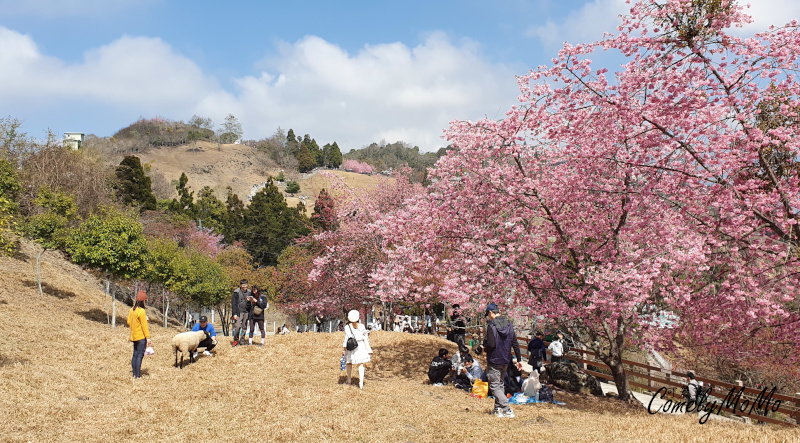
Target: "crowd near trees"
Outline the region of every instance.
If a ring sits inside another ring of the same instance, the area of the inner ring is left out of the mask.
[[[378,193],[366,201],[348,192],[337,204],[337,230],[320,232],[306,239],[306,256],[293,250],[291,260],[299,273],[310,268],[302,290],[285,294],[287,304],[319,310],[338,301],[451,302],[477,310],[491,300],[519,312],[543,318],[595,352],[609,367],[622,399],[628,398],[630,390],[622,360],[624,351],[656,348],[681,363],[740,379],[756,373],[791,374],[781,381],[796,384],[800,329],[798,265],[800,182],[798,171],[800,87],[795,78],[800,54],[800,31],[796,22],[744,39],[729,34],[725,29],[750,21],[734,1],[649,1],[636,2],[617,33],[591,44],[565,45],[551,66],[540,67],[519,79],[522,102],[508,111],[504,119],[454,122],[447,134],[451,147],[431,170],[426,190],[397,189],[382,211],[376,211]],[[591,63],[592,53],[613,50],[630,61],[615,73]],[[667,314],[677,322],[665,328],[658,318]]]
[[[455,121],[447,133],[449,147],[429,156],[405,145],[374,145],[343,157],[335,142],[320,148],[314,138],[280,130],[255,146],[280,165],[306,171],[318,166],[337,167],[347,161],[396,172],[372,189],[353,189],[332,177],[332,187],[319,193],[312,217],[287,205],[271,178],[247,207],[230,189],[224,204],[207,188],[195,195],[185,174],[176,185],[178,197],[154,212],[139,161],[127,157],[115,171],[98,168],[96,158],[57,147],[51,141],[32,147],[13,118],[1,120],[3,156],[0,160],[0,247],[13,250],[13,232],[26,232],[44,248],[63,248],[77,261],[122,279],[138,279],[163,290],[163,305],[192,302],[224,310],[221,301],[242,276],[259,285],[285,309],[300,314],[340,315],[351,307],[385,303],[430,307],[453,302],[477,313],[489,300],[527,316],[543,318],[593,351],[609,366],[621,398],[628,399],[630,390],[621,358],[629,349],[657,349],[682,363],[730,377],[769,371],[796,381],[800,326],[800,275],[796,272],[800,248],[799,85],[794,76],[800,66],[800,27],[794,22],[743,40],[726,30],[750,21],[734,0],[644,0],[634,4],[617,32],[594,43],[564,46],[551,66],[540,67],[519,78],[521,100],[501,120]],[[591,54],[611,50],[628,61],[616,72],[592,65]],[[45,173],[57,167],[69,167],[76,177]],[[191,128],[207,129],[212,123],[193,118]],[[667,313],[676,323],[666,327],[657,319]],[[419,167],[436,163],[422,178]]]

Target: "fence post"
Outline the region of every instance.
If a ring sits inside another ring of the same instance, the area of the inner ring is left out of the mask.
[[[587,370],[588,369],[587,364],[585,361],[581,363],[581,365],[583,370]],[[583,360],[587,359],[585,358],[587,357],[585,353],[581,353],[581,359]],[[582,351],[586,351],[586,346],[582,344],[581,349]]]

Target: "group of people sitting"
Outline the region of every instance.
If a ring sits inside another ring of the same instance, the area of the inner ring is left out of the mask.
[[[486,376],[479,362],[475,360],[466,347],[460,347],[458,351],[450,358],[449,351],[445,348],[439,349],[438,354],[430,363],[428,371],[428,376],[431,383],[437,385],[442,385],[452,381],[456,388],[471,391],[473,383],[477,380],[487,381]]]
[[[451,383],[458,389],[471,393],[475,380],[489,381],[479,361],[474,358],[466,347],[462,347],[451,357],[447,348],[441,348],[431,362],[428,369],[428,376],[431,383],[439,386]],[[539,401],[542,385],[540,381],[540,374],[544,373],[544,366],[536,366],[530,375],[526,379],[516,363],[516,358],[512,357],[512,364],[508,365],[504,380],[505,396],[510,397],[517,393],[522,393],[527,397]],[[551,393],[548,399],[552,400]]]

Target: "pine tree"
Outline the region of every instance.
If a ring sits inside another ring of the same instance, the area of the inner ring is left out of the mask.
[[[131,155],[124,158],[116,169],[116,174],[117,180],[115,187],[118,198],[125,204],[139,207],[140,212],[147,210],[155,210],[157,207],[156,199],[152,192],[151,179],[145,175],[140,159],[136,156]]]
[[[248,251],[260,265],[272,266],[277,263],[277,259],[283,249],[291,244],[294,239],[309,234],[308,220],[295,208],[289,208],[277,186],[269,178],[266,186],[257,193],[244,213],[242,240],[246,243]]]
[[[310,171],[316,166],[316,161],[314,157],[306,144],[302,144],[300,150],[296,156],[298,163],[298,170],[302,173]]]
[[[244,204],[237,194],[233,193],[231,186],[227,187],[226,212],[225,221],[222,228],[222,234],[224,235],[226,243],[231,244],[235,241],[242,239],[242,233],[244,220],[245,208]]]
[[[188,182],[188,178],[183,172],[175,189],[178,191],[179,199],[173,199],[169,206],[170,211],[187,215],[191,219],[195,219],[195,213],[193,195],[193,191],[189,191],[189,189],[186,185]]]

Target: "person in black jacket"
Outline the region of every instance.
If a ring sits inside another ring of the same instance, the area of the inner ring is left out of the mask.
[[[438,355],[434,358],[430,364],[428,372],[429,379],[432,384],[443,384],[445,377],[449,374],[452,367],[452,363],[448,358],[449,353],[447,349],[441,348],[438,353]]]
[[[231,318],[234,324],[233,327],[233,346],[237,346],[241,340],[243,340],[246,334],[246,329],[248,325],[247,318],[248,313],[247,306],[248,297],[252,297],[252,293],[248,288],[248,282],[245,278],[240,281],[240,287],[235,290],[232,297],[231,308]]]
[[[529,354],[529,364],[535,369],[541,368],[543,366],[543,362],[547,361],[546,347],[545,347],[543,339],[544,335],[541,331],[537,331],[534,338],[529,343],[527,347]]]
[[[460,307],[458,304],[454,304],[451,318],[452,324],[453,336],[453,340],[458,346],[459,350],[467,349],[465,344],[466,326],[466,321],[462,315],[460,311],[456,310]]]
[[[256,285],[253,286],[252,295],[247,300],[247,309],[249,321],[249,338],[248,343],[252,346],[255,325],[258,323],[261,335],[261,342],[260,346],[263,346],[265,341],[265,336],[264,313],[268,306],[267,298],[261,293],[260,288]]]

